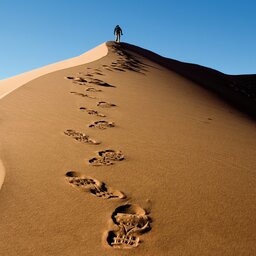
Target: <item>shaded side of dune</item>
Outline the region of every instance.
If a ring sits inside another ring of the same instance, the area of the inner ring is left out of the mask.
[[[122,47],[126,50],[134,52],[147,58],[185,77],[206,88],[211,90],[238,109],[246,113],[252,117],[256,118],[256,74],[248,75],[228,75],[220,72],[216,70],[195,64],[187,63],[163,57],[145,49],[125,43],[121,43]]]

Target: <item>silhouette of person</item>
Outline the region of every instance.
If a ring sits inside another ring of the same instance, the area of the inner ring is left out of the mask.
[[[122,34],[123,35],[121,27],[118,25],[117,25],[114,30],[114,35],[116,35],[116,42],[120,42],[120,38]]]

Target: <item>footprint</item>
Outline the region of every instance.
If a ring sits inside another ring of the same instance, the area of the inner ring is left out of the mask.
[[[121,161],[125,159],[125,157],[123,153],[121,152],[123,151],[117,151],[110,149],[106,149],[108,150],[100,151],[99,150],[98,155],[103,158],[111,161]]]
[[[102,166],[107,165],[105,166],[114,165],[112,164],[114,163],[109,160],[99,157],[96,157],[89,159],[89,161],[88,161],[90,165],[95,166]]]
[[[113,70],[112,69],[107,67],[107,68],[104,69],[110,71],[112,72]]]
[[[114,67],[113,69],[119,71],[125,72],[125,70],[123,69]]]
[[[68,76],[64,78],[67,78],[65,79],[73,80],[73,82],[80,82],[85,83],[88,81],[86,80],[85,79],[81,77],[76,77]]]
[[[95,115],[101,117],[107,117],[103,114],[98,112],[98,111],[90,109],[88,109],[84,107],[80,107],[80,110],[84,111],[83,110],[87,111],[87,113],[91,115]]]
[[[88,187],[96,185],[96,186],[100,186],[100,182],[99,182],[96,180],[89,178],[85,177],[81,175],[77,172],[70,171],[65,174],[66,178],[70,184],[80,188],[83,189],[83,188],[87,189]]]
[[[92,178],[86,177],[78,172],[77,172],[70,171],[66,173],[65,177],[68,183],[82,191],[89,192],[94,195],[101,198],[108,199],[122,199],[126,198],[125,194],[121,191],[115,190],[109,187],[104,183]]]
[[[87,94],[80,93],[72,91],[70,93],[78,96],[85,97],[93,99],[97,99],[96,98]]]
[[[148,216],[145,210],[137,205],[127,204],[119,207],[114,211],[111,217],[113,222],[117,228],[117,230],[109,232],[107,238],[107,242],[111,247],[125,249],[134,248],[138,246],[140,242],[139,236],[147,232],[151,229],[150,224],[151,220]]]
[[[90,87],[86,89],[86,91],[93,92],[102,92],[102,90],[91,87]]]
[[[79,85],[85,85],[87,82],[87,80],[81,77],[78,77],[68,76],[64,78],[71,80],[72,80],[73,83]]]
[[[95,83],[100,86],[107,87],[115,87],[115,86],[110,84],[106,82],[102,82],[104,81],[100,82]]]
[[[93,166],[102,166],[106,165],[106,166],[115,164],[112,162],[115,161],[121,161],[125,159],[124,155],[121,151],[117,151],[110,149],[106,149],[108,150],[100,151],[98,153],[99,157],[94,157],[90,159],[89,160],[89,164]]]
[[[96,121],[92,124],[88,126],[91,128],[106,129],[111,127],[115,127],[115,126],[114,122],[102,121]]]
[[[86,82],[88,81],[81,77],[77,77],[73,79],[74,81],[79,82]]]
[[[73,80],[74,78],[75,77],[68,76],[64,78],[66,79]]]
[[[69,129],[65,131],[64,134],[71,137],[80,142],[85,143],[97,145],[101,143],[99,142],[98,142],[92,139],[87,135],[86,135],[83,133],[78,132],[74,130]]]
[[[94,72],[93,74],[104,76],[105,75],[99,72]]]
[[[115,86],[103,81],[104,80],[96,79],[91,79],[91,81],[89,83],[95,84],[100,86],[109,87],[115,87]]]
[[[110,103],[102,101],[100,102],[98,102],[97,106],[104,108],[109,108],[117,105]]]

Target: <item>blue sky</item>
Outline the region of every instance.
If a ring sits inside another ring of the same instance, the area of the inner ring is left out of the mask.
[[[122,27],[124,34],[123,41],[148,49],[166,57],[211,67],[228,74],[256,73],[256,0],[175,0],[131,0],[127,1],[115,0],[99,0],[95,1],[81,0],[47,0],[41,1],[33,0],[0,0],[0,79],[2,79],[52,63],[79,55],[106,41],[114,40],[113,31],[114,27],[117,23]]]

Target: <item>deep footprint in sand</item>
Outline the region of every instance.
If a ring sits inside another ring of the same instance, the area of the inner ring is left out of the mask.
[[[64,78],[74,81],[72,82],[75,83],[82,84],[87,83],[87,80],[81,77],[78,77],[68,76]]]
[[[104,108],[108,108],[116,106],[115,104],[102,101],[100,102],[98,102],[97,106]]]
[[[124,154],[120,151],[116,151],[111,149],[106,149],[108,150],[100,151],[98,153],[99,157],[94,157],[90,159],[89,160],[89,164],[93,166],[102,166],[106,165],[106,166],[115,164],[114,163],[114,161],[121,161],[125,159],[125,158]]]
[[[120,68],[113,68],[113,69],[118,71],[125,72],[125,70]]]
[[[87,81],[87,80],[81,77],[76,77],[72,80],[74,80],[74,82],[79,82],[86,83]]]
[[[121,161],[125,159],[125,157],[121,150],[117,151],[111,149],[107,149],[107,150],[97,152],[99,153],[97,154],[101,157],[110,161]]]
[[[114,248],[127,249],[134,248],[138,246],[140,242],[140,236],[147,232],[151,229],[150,224],[151,221],[147,214],[145,210],[137,205],[127,204],[118,207],[113,213],[111,217],[113,222],[117,228],[113,231],[109,231],[107,238],[107,244]]]
[[[115,87],[115,86],[103,81],[104,80],[96,79],[90,78],[92,79],[88,82],[90,83],[95,84],[99,86],[108,87]]]
[[[106,121],[102,120],[104,121],[96,121],[89,125],[90,128],[106,129],[108,128],[115,127],[115,123],[114,122],[110,122]]]
[[[90,87],[86,89],[86,91],[93,92],[102,92],[102,90],[91,87]]]
[[[111,71],[114,71],[110,68],[106,67],[105,70],[113,72]]]
[[[66,78],[65,76],[65,79],[72,80],[75,78],[71,76],[67,76]]]
[[[90,115],[93,115],[101,117],[105,117],[107,116],[95,110],[89,109],[88,109],[85,107],[80,107],[80,110],[85,111]]]
[[[106,185],[106,184],[95,179],[90,178],[77,172],[70,171],[66,173],[65,177],[68,183],[82,191],[89,192],[94,195],[101,198],[108,199],[122,199],[126,198],[125,194],[123,192],[116,190],[114,190]]]
[[[64,134],[71,137],[76,140],[80,142],[85,143],[97,145],[101,143],[92,139],[87,135],[83,133],[75,131],[76,130],[74,130],[69,129],[65,131]]]
[[[92,99],[96,99],[96,98],[87,94],[75,92],[73,91],[70,92],[70,93],[78,96],[91,98]]]
[[[104,76],[104,74],[100,72],[95,72],[92,74]]]
[[[115,164],[109,160],[99,157],[94,157],[90,159],[88,160],[90,161],[88,161],[90,165],[95,166],[107,166]]]

